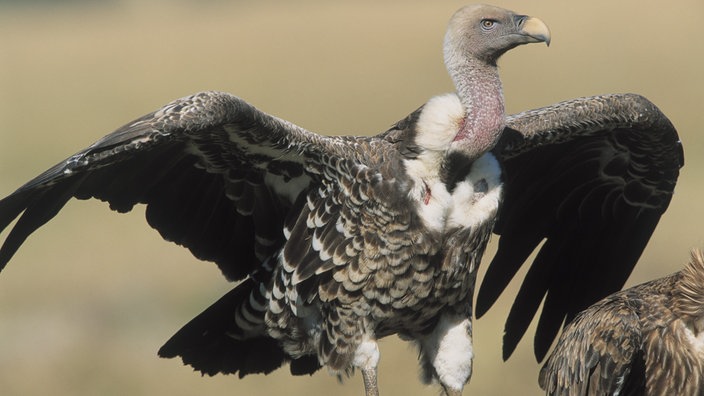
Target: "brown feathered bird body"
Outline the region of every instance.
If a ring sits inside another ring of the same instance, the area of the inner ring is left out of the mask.
[[[593,395],[645,395],[654,396],[677,395],[704,395],[704,259],[700,250],[692,252],[692,259],[682,270],[672,275],[642,284],[611,295],[578,315],[566,328],[540,374],[540,384],[548,395],[570,396]]]

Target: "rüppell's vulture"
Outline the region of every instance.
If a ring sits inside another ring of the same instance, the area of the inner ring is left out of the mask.
[[[701,251],[694,250],[690,261],[681,271],[666,277],[641,284],[632,288],[610,295],[582,312],[566,326],[557,344],[540,373],[539,382],[547,395],[562,396],[601,395],[704,395],[704,258]]]
[[[435,97],[384,133],[371,137],[331,137],[319,135],[260,111],[233,95],[207,91],[177,100],[126,125],[35,178],[0,202],[0,230],[19,217],[0,250],[0,268],[4,267],[28,236],[56,215],[70,198],[106,200],[114,211],[128,212],[137,204],[146,204],[146,220],[166,239],[188,248],[197,258],[215,262],[227,278],[241,283],[176,333],[158,352],[163,357],[178,357],[203,373],[267,373],[288,362],[293,374],[308,374],[323,366],[340,376],[361,369],[367,394],[376,394],[377,340],[395,333],[419,346],[423,380],[439,382],[447,394],[459,395],[472,374],[472,302],[477,268],[492,230],[500,235],[500,248],[490,267],[477,303],[483,314],[532,251],[544,240],[507,321],[506,338],[511,350],[547,294],[537,339],[541,353],[556,335],[562,322],[606,295],[621,288],[670,200],[683,158],[677,133],[666,117],[651,102],[637,95],[611,95],[578,99],[507,117],[496,62],[504,52],[523,44],[550,41],[549,29],[541,20],[484,4],[462,7],[450,20],[443,47],[446,65],[457,92]]]

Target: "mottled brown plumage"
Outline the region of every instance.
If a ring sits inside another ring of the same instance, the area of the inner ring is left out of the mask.
[[[178,331],[158,352],[163,357],[177,357],[205,374],[228,373],[267,373],[289,362],[292,374],[309,374],[324,366],[339,376],[360,368],[368,395],[376,394],[377,339],[395,333],[418,344],[424,380],[439,382],[447,394],[459,394],[472,374],[472,301],[476,272],[492,230],[502,237],[478,300],[479,311],[485,311],[528,255],[546,237],[507,323],[507,345],[515,344],[525,331],[524,320],[538,312],[538,301],[558,295],[562,305],[546,304],[540,320],[550,325],[536,336],[550,343],[564,319],[621,286],[669,202],[683,157],[676,132],[665,116],[651,103],[638,95],[615,95],[578,99],[506,117],[496,61],[505,52],[521,44],[550,41],[549,30],[540,20],[491,6],[479,5],[464,7],[451,18],[444,44],[445,62],[458,92],[434,98],[386,132],[374,137],[329,137],[318,135],[267,114],[228,93],[204,92],[178,100],[125,126],[45,172],[0,202],[0,230],[19,217],[0,250],[1,270],[28,236],[56,215],[70,198],[105,200],[114,211],[127,212],[136,204],[146,204],[146,219],[165,239],[187,247],[198,258],[215,262],[227,278],[240,284]],[[580,294],[568,295],[562,289],[567,286]]]
[[[704,395],[704,259],[700,250],[695,250],[688,266],[673,275],[645,283],[609,296],[581,313],[566,328],[540,374],[539,383],[548,395],[565,396],[598,395]]]

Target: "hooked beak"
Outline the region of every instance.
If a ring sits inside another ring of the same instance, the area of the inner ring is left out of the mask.
[[[551,38],[550,31],[548,27],[543,21],[536,17],[520,16],[520,20],[517,21],[520,27],[520,33],[527,37],[529,43],[545,42],[549,46]]]

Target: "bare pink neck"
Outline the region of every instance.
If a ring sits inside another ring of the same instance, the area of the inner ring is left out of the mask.
[[[505,113],[502,87],[496,66],[490,65],[475,59],[465,58],[448,65],[449,70],[456,87],[458,95],[466,113],[459,131],[454,141],[465,140],[469,157],[475,158],[492,148],[497,142],[505,123]]]

